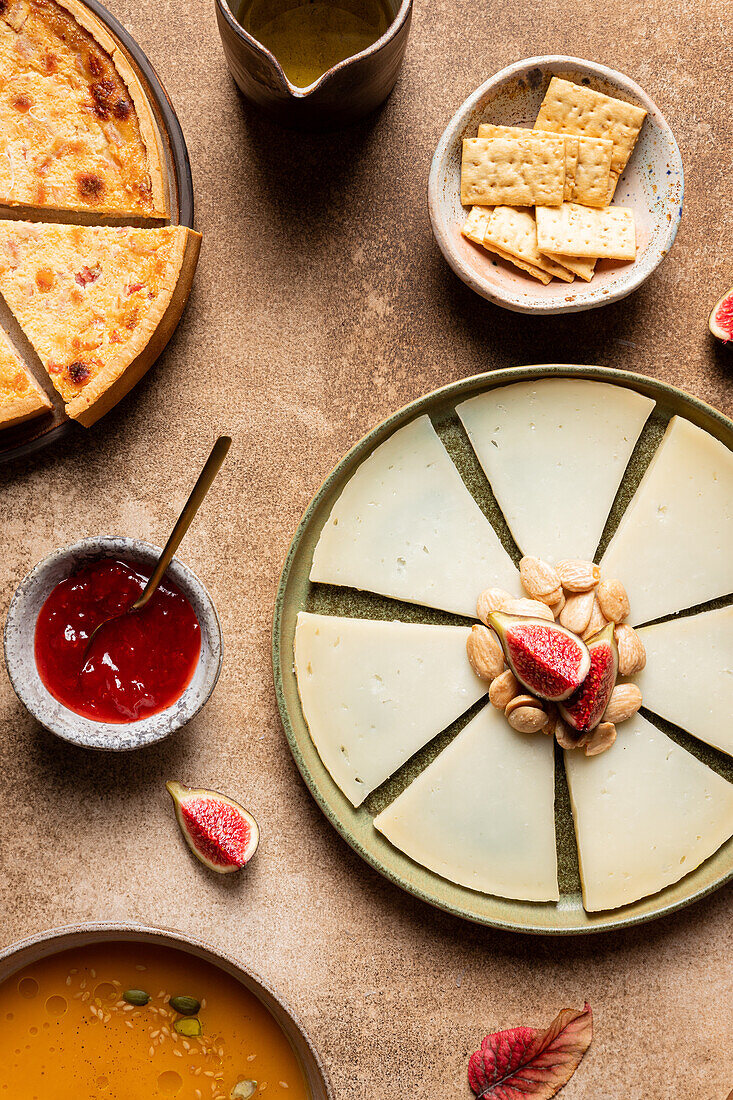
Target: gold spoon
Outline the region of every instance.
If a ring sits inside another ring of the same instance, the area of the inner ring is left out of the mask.
[[[182,539],[194,518],[225,458],[233,440],[227,436],[220,436],[215,443],[198,479],[183,508],[167,542],[159,557],[154,570],[139,598],[125,611],[100,622],[89,637],[84,654],[85,662],[82,673],[86,667],[88,655],[94,639],[102,628],[112,621],[141,610],[147,605],[160,583]]]

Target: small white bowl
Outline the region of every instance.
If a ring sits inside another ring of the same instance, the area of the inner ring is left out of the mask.
[[[104,558],[112,558],[153,567],[160,554],[160,548],[133,538],[100,536],[89,538],[54,552],[38,563],[17,588],[10,605],[4,632],[5,661],[11,683],[19,699],[38,722],[61,738],[77,745],[98,750],[128,751],[162,740],[191,720],[207,702],[218,680],[223,658],[221,629],[213,602],[205,587],[193,571],[174,558],[166,573],[192,605],[201,629],[201,650],[198,664],[190,683],[178,700],[165,710],[134,722],[115,724],[94,721],[70,711],[51,695],[41,681],[35,661],[35,631],[38,615],[46,599],[54,587],[84,565]]]
[[[464,102],[443,133],[433,157],[428,186],[429,211],[435,238],[446,260],[460,279],[483,297],[515,312],[551,314],[585,311],[623,298],[639,287],[659,265],[673,244],[683,209],[683,170],[680,152],[670,128],[658,107],[633,80],[600,64],[559,54],[529,58],[511,65],[486,81]],[[570,285],[554,279],[546,286],[461,236],[461,228],[470,209],[460,203],[460,179],[462,139],[476,136],[481,122],[532,127],[551,77],[558,76],[644,107],[648,113],[634,151],[616,189],[614,204],[633,208],[636,220],[638,251],[636,262],[599,261],[592,282],[586,283],[577,278]]]

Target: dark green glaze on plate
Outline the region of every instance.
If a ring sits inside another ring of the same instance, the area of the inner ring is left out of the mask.
[[[273,665],[278,706],[293,757],[314,798],[333,826],[358,854],[389,880],[419,898],[457,916],[502,929],[535,933],[568,934],[621,928],[671,913],[711,892],[733,877],[733,838],[707,861],[676,883],[658,893],[619,909],[589,915],[582,907],[576,850],[564,770],[559,752],[556,761],[556,813],[560,899],[558,903],[523,902],[482,894],[450,882],[412,861],[375,830],[371,821],[452,739],[481,706],[481,702],[421,750],[356,810],[335,784],[315,749],[302,713],[293,666],[293,640],[298,611],[307,610],[320,613],[438,623],[468,622],[460,617],[353,590],[313,584],[308,580],[313,553],[323,525],[347,481],[365,458],[394,431],[424,413],[429,415],[466,483],[516,561],[518,552],[454,411],[457,403],[511,382],[536,381],[549,377],[570,377],[607,382],[631,388],[657,401],[657,407],[643,432],[621,486],[598,550],[603,551],[634,491],[671,415],[680,414],[733,448],[733,422],[703,402],[659,381],[621,370],[589,366],[547,365],[519,367],[476,376],[447,385],[399,410],[365,436],[332,471],[305,512],[289,550],[279,584],[275,608],[273,640]],[[645,713],[658,727],[733,783],[733,760],[658,718]]]

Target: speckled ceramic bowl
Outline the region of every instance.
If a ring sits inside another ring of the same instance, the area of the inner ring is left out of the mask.
[[[544,314],[566,313],[591,309],[623,298],[639,287],[661,263],[674,242],[682,213],[683,169],[680,153],[671,130],[658,107],[634,81],[602,65],[566,56],[552,55],[526,59],[509,66],[481,85],[461,106],[442,135],[432,161],[428,191],[429,210],[435,238],[446,260],[460,279],[483,297],[516,312]],[[532,127],[551,77],[559,76],[644,107],[648,112],[637,145],[616,190],[614,204],[633,208],[636,222],[638,250],[636,262],[599,261],[591,283],[577,279],[569,285],[554,279],[546,286],[464,238],[460,231],[469,210],[460,203],[460,178],[462,139],[476,136],[481,122]]]
[[[222,641],[220,624],[211,597],[195,573],[174,557],[166,575],[178,587],[193,607],[201,628],[201,655],[192,680],[179,699],[169,708],[139,721],[122,724],[108,724],[87,719],[69,710],[51,696],[41,681],[36,667],[34,651],[35,626],[40,609],[53,588],[77,569],[95,560],[114,557],[153,568],[161,549],[138,539],[97,535],[54,552],[40,562],[21,582],[11,602],[4,632],[5,661],[12,686],[22,703],[43,726],[65,740],[92,749],[119,751],[132,750],[164,739],[194,717],[208,700],[218,680],[222,663]]]
[[[297,1057],[307,1083],[311,1100],[332,1100],[333,1095],[325,1068],[307,1033],[286,1003],[261,977],[235,959],[201,941],[182,934],[129,922],[117,924],[101,922],[80,924],[44,931],[0,950],[0,983],[25,967],[66,950],[104,943],[121,941],[157,945],[182,951],[215,966],[237,980],[265,1006],[284,1033]]]

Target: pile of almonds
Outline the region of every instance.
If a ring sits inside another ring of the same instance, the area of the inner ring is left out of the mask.
[[[524,557],[520,563],[520,576],[527,598],[515,598],[502,589],[490,588],[480,594],[477,604],[477,617],[487,625],[490,613],[495,611],[555,621],[587,642],[612,621],[619,659],[619,676],[629,677],[642,670],[647,662],[644,646],[635,630],[624,622],[631,610],[624,584],[617,580],[601,578],[599,567],[595,563],[576,560],[561,561],[554,567],[536,557]],[[579,735],[562,721],[554,705],[529,694],[505,665],[503,650],[495,633],[486,625],[474,625],[467,642],[468,659],[475,673],[490,684],[489,697],[491,704],[503,711],[510,725],[519,732],[541,732],[554,736],[564,749],[582,748],[587,756],[596,755],[611,747],[616,738],[616,725],[632,717],[643,703],[640,689],[633,683],[616,684],[600,724],[587,734]]]

